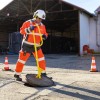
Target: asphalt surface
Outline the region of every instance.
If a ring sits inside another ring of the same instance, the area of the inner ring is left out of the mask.
[[[26,64],[25,64],[23,72],[21,76],[23,80],[23,82],[19,82],[15,80],[13,76],[16,63],[18,56],[19,55],[7,55],[9,62],[9,68],[13,71],[5,71],[1,70],[5,67],[4,62],[6,55],[0,55],[0,100],[100,100],[100,56],[95,54],[96,68],[99,71],[97,72],[90,72],[91,67],[92,55],[86,56],[69,55],[47,54],[46,56],[45,54],[47,65],[47,72],[48,76],[53,78],[53,80],[55,83],[55,85],[50,87],[30,87],[23,84],[25,83],[22,83],[26,81],[25,75],[28,74],[30,74],[37,73],[37,69],[34,57],[32,55],[28,60]]]

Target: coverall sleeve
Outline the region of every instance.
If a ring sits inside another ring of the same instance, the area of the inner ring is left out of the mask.
[[[25,30],[27,27],[27,22],[24,22],[20,29],[20,33],[23,35],[26,34]]]
[[[44,26],[44,33],[46,36],[47,37],[48,37],[48,33],[47,33],[45,25]]]

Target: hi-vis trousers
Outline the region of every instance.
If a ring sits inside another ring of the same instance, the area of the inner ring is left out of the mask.
[[[20,49],[19,56],[18,60],[16,64],[16,69],[15,70],[17,75],[20,75],[23,70],[23,68],[25,64],[31,53],[29,53],[23,54],[25,53],[21,50]],[[40,49],[37,51],[38,59],[39,67],[45,71],[46,69],[46,63],[44,55],[42,51],[42,49]],[[35,52],[32,52],[32,53],[36,60],[36,56]]]

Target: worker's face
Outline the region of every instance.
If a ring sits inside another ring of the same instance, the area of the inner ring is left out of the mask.
[[[43,20],[42,19],[37,17],[36,20],[37,23],[39,23]]]

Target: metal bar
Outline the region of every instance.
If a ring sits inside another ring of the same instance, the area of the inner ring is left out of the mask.
[[[63,1],[59,0],[59,2],[61,5],[61,12],[62,10],[62,2]]]
[[[31,14],[34,14],[32,12],[33,8],[32,7],[32,2],[33,4],[32,0],[31,1]]]
[[[46,0],[45,1],[45,12],[46,10]]]
[[[18,1],[18,5],[16,6],[18,6],[17,13],[19,17],[19,0]]]
[[[48,11],[51,10],[58,5],[58,3],[56,4],[49,9],[48,10]]]
[[[59,11],[47,12],[48,14],[51,13],[55,13],[68,12],[73,12],[78,10],[65,10],[63,11]],[[16,16],[8,16],[10,17],[6,17],[8,18],[16,18]],[[32,14],[25,14],[23,15],[19,15],[22,16],[27,16]],[[5,17],[6,16],[3,16],[1,17]]]
[[[63,11],[58,11],[46,12],[49,13],[55,13],[66,12],[77,11],[79,10],[61,10]]]
[[[34,9],[33,13],[36,9],[37,9],[40,4],[42,0],[40,0],[40,1]]]
[[[23,0],[20,0],[20,1],[29,14],[31,13],[27,7],[22,1]]]

